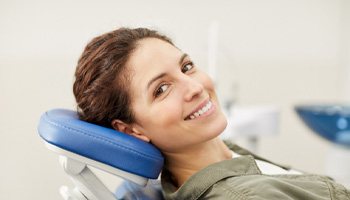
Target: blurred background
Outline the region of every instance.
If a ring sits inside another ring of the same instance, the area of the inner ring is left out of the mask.
[[[60,1],[34,0],[30,1],[0,0],[0,169],[0,199],[61,199],[57,190],[61,184],[72,185],[59,165],[57,156],[46,149],[39,137],[36,128],[41,114],[49,109],[60,107],[74,109],[75,103],[72,91],[73,75],[77,61],[84,47],[92,37],[122,26],[134,27],[143,26],[156,29],[172,38],[177,46],[188,53],[199,67],[211,74],[215,81],[222,104],[226,107],[232,103],[234,107],[256,106],[260,107],[271,106],[279,110],[278,133],[258,137],[257,150],[259,154],[277,162],[291,165],[298,169],[314,173],[327,174],[327,155],[332,144],[314,134],[303,124],[294,111],[294,106],[307,103],[350,103],[350,0],[266,0],[168,1],[153,0],[147,1],[130,0],[126,1],[113,0],[107,1]],[[121,181],[117,178],[111,178],[106,174],[98,172],[111,189]]]

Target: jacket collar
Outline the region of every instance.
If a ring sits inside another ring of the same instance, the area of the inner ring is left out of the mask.
[[[214,184],[219,181],[226,178],[231,177],[245,175],[256,175],[261,173],[257,166],[253,156],[248,155],[246,156],[242,156],[238,158],[227,160],[217,163],[210,165],[193,175],[178,189],[173,184],[170,179],[170,173],[165,170],[162,173],[162,185],[164,193],[167,199],[187,199],[192,200],[197,199],[209,188]]]
[[[214,184],[219,181],[226,178],[230,177],[246,175],[254,175],[261,174],[261,172],[257,166],[255,159],[262,160],[278,166],[285,169],[290,169],[290,167],[281,165],[270,161],[263,158],[235,144],[225,141],[225,144],[233,151],[243,156],[237,158],[224,161],[210,165],[193,175],[179,188],[174,185],[171,180],[171,174],[165,169],[163,169],[161,177],[161,181],[163,189],[164,196],[168,199],[188,199],[190,200],[199,198],[204,192]]]
[[[274,165],[278,166],[286,170],[290,170],[291,168],[290,166],[284,165],[277,163],[271,161],[257,155],[241,147],[236,144],[226,141],[224,141],[227,147],[232,150],[232,151],[241,155],[250,155],[254,157],[255,159],[267,162]]]

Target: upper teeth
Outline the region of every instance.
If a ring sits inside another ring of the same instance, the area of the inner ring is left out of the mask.
[[[195,118],[200,116],[206,113],[212,106],[212,102],[210,100],[207,104],[200,109],[189,116],[190,119],[195,119]]]

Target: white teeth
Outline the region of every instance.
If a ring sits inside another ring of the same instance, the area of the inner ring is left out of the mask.
[[[202,115],[208,111],[212,107],[212,103],[210,100],[207,104],[196,112],[189,116],[190,119],[194,119]]]

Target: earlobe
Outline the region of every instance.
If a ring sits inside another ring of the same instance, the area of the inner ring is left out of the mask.
[[[138,131],[133,131],[131,135],[137,138],[146,142],[150,142],[150,140],[147,136],[142,133],[136,132]]]
[[[112,127],[116,130],[120,132],[122,132],[135,137],[146,142],[150,142],[150,138],[149,138],[144,134],[141,132],[136,128],[131,125],[127,124],[120,120],[114,119],[111,123]]]

